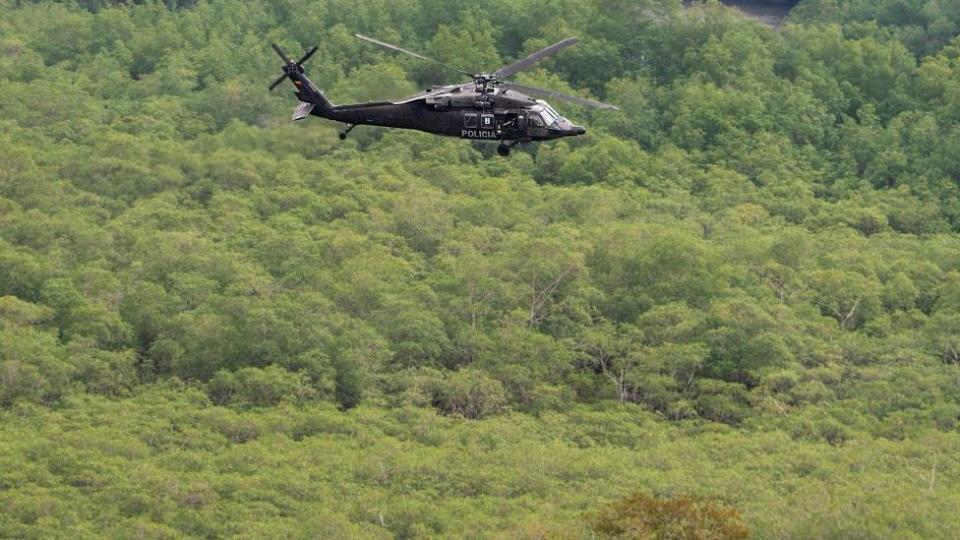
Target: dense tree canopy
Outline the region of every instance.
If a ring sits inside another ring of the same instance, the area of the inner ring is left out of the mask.
[[[960,7],[942,0],[804,0],[779,31],[744,19],[714,1],[684,7],[679,0],[492,0],[478,4],[443,0],[36,2],[0,0],[0,536],[249,537],[622,537],[632,519],[660,531],[673,512],[695,521],[767,537],[828,538],[951,537],[960,526],[960,90]],[[518,80],[616,103],[618,113],[556,105],[590,130],[583,138],[520,148],[505,160],[484,144],[361,126],[341,143],[334,125],[317,119],[287,124],[294,98],[265,88],[280,73],[271,40],[293,52],[319,46],[308,73],[334,102],[398,97],[450,78],[433,67],[368,46],[351,35],[367,33],[469,69],[492,69],[562,38],[577,34],[582,42],[521,76]]]

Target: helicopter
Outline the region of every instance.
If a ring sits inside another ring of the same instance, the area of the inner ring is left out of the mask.
[[[342,141],[355,126],[366,125],[417,130],[434,134],[475,140],[500,141],[496,151],[502,156],[508,156],[512,147],[518,144],[582,135],[586,129],[567,120],[545,101],[531,96],[561,100],[600,109],[617,110],[616,106],[593,100],[506,81],[509,77],[558,52],[577,43],[578,38],[567,38],[493,72],[471,73],[445,64],[412,51],[360,34],[354,34],[357,38],[391,50],[403,53],[470,77],[470,81],[464,83],[431,87],[420,93],[395,101],[382,101],[335,105],[306,76],[303,65],[319,49],[315,46],[296,62],[275,44],[270,45],[284,61],[282,75],[269,86],[271,91],[288,78],[296,88],[295,94],[299,102],[292,115],[292,121],[299,121],[313,115],[343,123],[347,126],[338,134]]]

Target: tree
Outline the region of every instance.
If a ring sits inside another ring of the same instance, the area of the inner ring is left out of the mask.
[[[840,270],[820,270],[810,276],[811,286],[815,292],[814,301],[823,315],[832,317],[836,320],[840,330],[845,331],[858,327],[876,313],[879,302],[879,287],[877,283],[856,272]]]
[[[637,375],[641,372],[643,364],[646,360],[646,350],[642,347],[643,336],[637,328],[629,325],[617,326],[605,321],[591,328],[586,330],[579,340],[578,349],[584,357],[589,367],[602,377],[608,380],[614,387],[617,399],[622,403],[632,398],[636,398]]]
[[[434,403],[442,411],[448,414],[460,415],[470,419],[480,419],[500,412],[506,408],[507,402],[507,396],[500,382],[479,370],[466,368],[460,370],[438,382],[434,392]]]
[[[960,381],[960,314],[946,312],[938,312],[931,317],[925,329],[930,351],[937,356],[946,364],[956,366],[956,376]]]
[[[364,382],[361,369],[353,359],[346,357],[341,357],[334,360],[335,376],[335,398],[341,409],[347,410],[357,406],[362,399]]]

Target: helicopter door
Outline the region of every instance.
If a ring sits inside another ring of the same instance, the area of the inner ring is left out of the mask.
[[[472,112],[465,112],[463,119],[463,127],[466,129],[476,129],[478,126],[478,113]]]

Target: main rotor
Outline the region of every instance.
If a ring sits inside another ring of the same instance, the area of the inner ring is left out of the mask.
[[[578,38],[573,37],[565,39],[538,51],[524,58],[490,73],[472,73],[459,68],[448,65],[420,54],[361,34],[355,34],[356,37],[388,49],[400,52],[456,72],[471,78],[475,91],[482,94],[495,93],[497,87],[501,87],[544,97],[554,98],[592,107],[604,109],[618,109],[618,107],[589,99],[568,95],[553,91],[507,82],[506,79],[543,59],[553,55],[566,48],[578,43]],[[471,83],[464,83],[457,86],[463,87]]]

